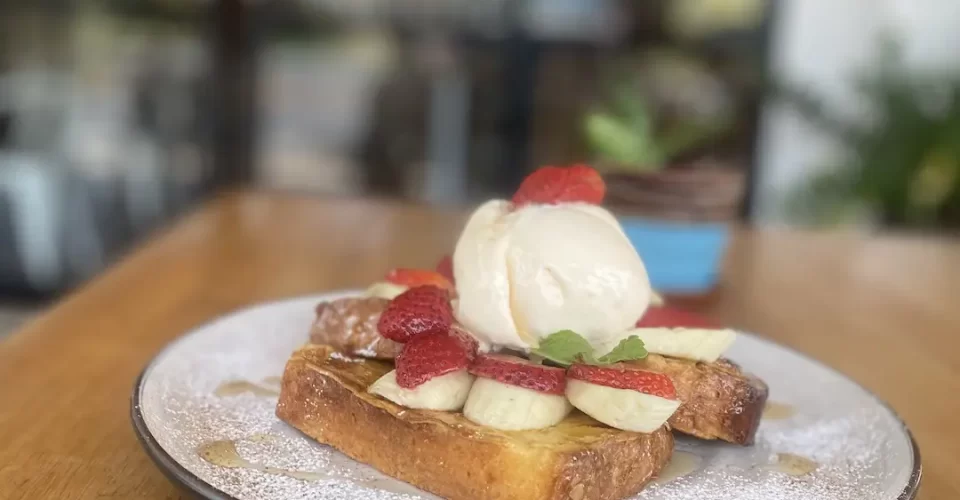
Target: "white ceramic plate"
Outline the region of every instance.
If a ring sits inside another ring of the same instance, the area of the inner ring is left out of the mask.
[[[278,378],[290,353],[305,343],[317,302],[350,294],[342,292],[265,304],[228,315],[193,331],[169,345],[146,368],[136,384],[132,399],[132,422],[147,452],[173,481],[206,498],[249,499],[341,499],[436,498],[386,476],[292,430],[274,416]],[[790,499],[845,500],[904,500],[914,498],[920,482],[920,458],[912,437],[898,417],[871,393],[824,365],[758,337],[742,333],[727,355],[768,382],[770,389],[770,411],[762,423],[754,447],[744,447],[679,437],[675,462],[665,476],[679,476],[650,486],[635,498],[647,500],[769,500]]]

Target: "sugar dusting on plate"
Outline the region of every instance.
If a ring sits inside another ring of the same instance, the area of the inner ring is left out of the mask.
[[[145,374],[140,396],[141,411],[149,431],[172,458],[210,485],[238,499],[391,499],[435,497],[353,461],[329,447],[317,444],[279,421],[274,414],[276,398],[272,391],[290,353],[305,342],[318,296],[265,305],[218,320],[178,340],[159,356]],[[898,420],[876,399],[851,382],[791,352],[743,334],[732,352],[739,364],[765,378],[778,401],[790,401],[793,410],[786,418],[765,418],[753,447],[743,447],[679,437],[677,441],[679,475],[653,483],[635,498],[647,500],[807,500],[895,500],[907,482],[913,467],[910,443]],[[233,383],[233,390],[216,391],[226,383]],[[243,381],[265,390],[248,390]],[[209,454],[225,454],[223,461]]]

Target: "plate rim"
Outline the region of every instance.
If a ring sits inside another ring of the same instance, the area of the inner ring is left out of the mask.
[[[130,416],[138,442],[160,471],[175,485],[200,498],[212,500],[240,500],[211,485],[183,466],[163,448],[150,431],[143,416],[140,401],[145,379],[151,369],[162,356],[177,343],[195,334],[220,320],[257,308],[314,298],[321,300],[325,297],[345,297],[362,293],[361,289],[339,289],[321,293],[294,296],[256,303],[236,308],[201,323],[193,327],[172,339],[153,355],[135,380],[130,400]],[[755,339],[787,350],[853,383],[868,394],[892,415],[900,425],[910,443],[913,464],[911,473],[906,484],[895,500],[915,500],[919,492],[922,476],[922,461],[918,445],[911,430],[901,416],[885,401],[861,383],[829,365],[807,354],[768,338],[738,330],[739,334],[749,335]]]

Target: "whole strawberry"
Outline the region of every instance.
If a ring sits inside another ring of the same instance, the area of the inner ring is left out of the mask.
[[[533,172],[526,177],[512,198],[514,205],[518,207],[529,204],[556,204],[566,202],[579,202],[593,204],[601,204],[604,198],[606,190],[605,182],[597,171],[588,165],[575,165],[568,167],[560,167],[548,166],[542,167]]]
[[[448,292],[435,286],[425,285],[410,288],[393,299],[381,315],[378,324],[378,330],[381,335],[396,342],[405,343],[415,336],[425,334],[438,333],[447,334],[453,322],[453,316]]]

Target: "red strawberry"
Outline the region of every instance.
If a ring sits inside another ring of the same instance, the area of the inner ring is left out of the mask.
[[[468,352],[471,363],[474,359],[479,349],[479,344],[475,337],[466,330],[465,328],[458,324],[454,323],[449,330],[449,334],[461,342],[461,343]]]
[[[500,354],[486,354],[478,357],[469,370],[474,375],[495,380],[507,384],[521,387],[548,394],[563,395],[566,387],[566,377],[563,369],[537,364],[519,357]]]
[[[453,266],[452,257],[448,254],[441,258],[441,259],[436,266],[436,271],[441,275],[448,279],[451,283],[455,285],[455,278],[453,272]]]
[[[597,171],[588,165],[574,165],[566,168],[549,166],[539,168],[526,177],[514,195],[512,201],[517,206],[522,206],[528,204],[555,204],[563,202],[581,202],[593,204],[602,204],[606,189],[604,181]]]
[[[430,285],[447,290],[453,290],[453,284],[445,277],[436,271],[406,268],[397,268],[388,272],[385,278],[388,281],[395,284],[411,287],[426,285]]]
[[[449,300],[448,292],[434,286],[426,285],[411,288],[399,295],[391,301],[381,315],[377,327],[380,334],[389,339],[403,343],[417,335],[435,333],[447,334],[453,321],[452,309]]]
[[[409,389],[416,387],[433,378],[458,370],[466,368],[470,363],[470,356],[468,351],[460,340],[453,336],[446,333],[431,333],[418,336],[410,340],[395,359],[397,384],[401,387]]]
[[[632,390],[669,399],[676,399],[676,393],[674,385],[668,375],[637,369],[624,364],[617,364],[605,366],[600,366],[581,364],[573,364],[567,371],[567,377],[599,385],[620,389]]]
[[[721,327],[707,318],[683,310],[668,306],[661,306],[657,307],[651,306],[637,322],[635,327],[642,328],[685,328],[708,329],[718,329]]]

